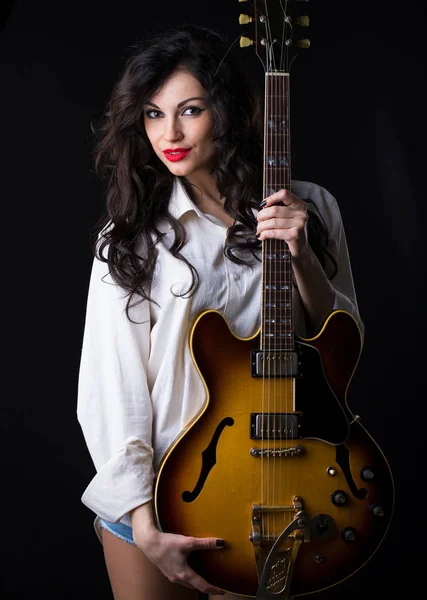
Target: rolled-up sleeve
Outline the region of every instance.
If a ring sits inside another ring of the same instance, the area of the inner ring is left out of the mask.
[[[322,188],[322,193],[328,196],[327,205],[331,214],[325,216],[328,222],[329,236],[330,244],[328,250],[336,260],[338,269],[337,273],[331,282],[335,292],[335,298],[333,310],[343,310],[349,313],[355,318],[360,330],[362,343],[364,338],[364,325],[360,316],[352,273],[351,265],[346,237],[340,211],[336,200],[331,194]]]
[[[133,323],[128,319],[125,311],[127,299],[125,291],[111,281],[106,264],[95,258],[93,263],[89,286],[78,383],[77,416],[88,449],[97,472],[82,495],[82,502],[98,516],[111,522],[117,522],[132,509],[152,499],[153,471],[152,426],[152,404],[147,382],[147,367],[150,350],[150,314],[148,303],[144,301],[131,309],[130,313]]]
[[[364,325],[359,312],[350,259],[346,237],[340,210],[336,199],[327,189],[315,183],[295,180],[292,184],[292,191],[302,199],[308,199],[308,209],[316,213],[326,227],[328,234],[328,244],[327,251],[337,263],[337,272],[333,277],[331,281],[335,294],[333,310],[344,310],[353,316],[359,327],[362,343],[364,339]],[[327,271],[329,276],[331,265],[327,260]],[[305,329],[300,325],[301,332]]]

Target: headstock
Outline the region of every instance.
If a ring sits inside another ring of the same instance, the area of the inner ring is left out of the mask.
[[[289,72],[292,63],[300,48],[306,48],[310,47],[310,41],[304,36],[306,29],[309,25],[309,17],[307,13],[308,0],[237,0],[241,2],[245,2],[252,7],[253,15],[241,14],[239,20],[241,25],[254,24],[254,38],[242,35],[240,39],[240,47],[254,46],[257,55],[264,67],[265,72]]]

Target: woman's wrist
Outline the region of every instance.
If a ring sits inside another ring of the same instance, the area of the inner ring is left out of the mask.
[[[160,533],[156,526],[153,513],[151,500],[147,502],[135,508],[135,509],[131,511],[130,516],[133,532],[134,530],[134,538],[137,537],[139,543],[151,539]]]

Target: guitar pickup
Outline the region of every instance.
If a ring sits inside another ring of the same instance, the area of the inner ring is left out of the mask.
[[[251,373],[252,377],[270,377],[293,378],[300,377],[300,365],[299,356],[296,351],[275,351],[251,350]]]
[[[303,413],[299,412],[293,413],[251,413],[250,418],[250,439],[275,440],[289,440],[301,438],[302,421]]]

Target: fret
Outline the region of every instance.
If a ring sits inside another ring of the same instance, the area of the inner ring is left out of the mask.
[[[264,193],[265,191],[264,196],[266,197],[271,195],[276,192],[285,189],[290,189],[290,177],[288,181],[288,179],[284,179],[279,182],[276,182],[275,185],[269,185],[269,186],[265,188]]]

